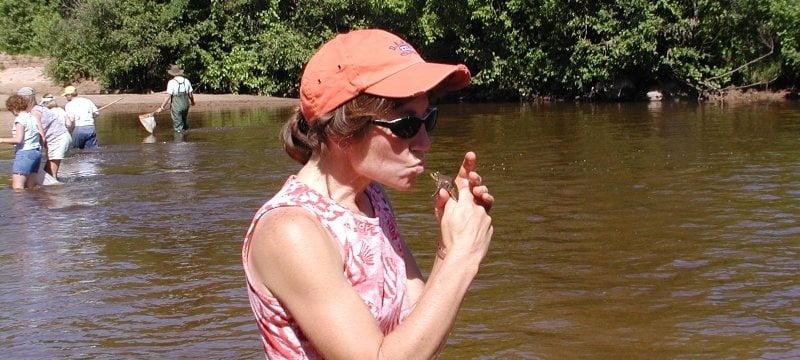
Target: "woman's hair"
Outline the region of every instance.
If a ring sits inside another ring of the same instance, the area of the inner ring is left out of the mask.
[[[51,109],[59,106],[55,98],[52,94],[47,93],[42,96],[42,100],[41,105]]]
[[[13,113],[17,114],[28,109],[31,101],[29,97],[28,97],[15,94],[8,97],[6,101],[6,108]]]
[[[281,139],[284,149],[291,158],[301,164],[306,164],[314,153],[320,154],[324,152],[328,141],[336,142],[341,146],[346,146],[350,141],[359,139],[366,133],[367,125],[371,120],[379,118],[399,106],[399,101],[367,94],[362,94],[340,106],[333,111],[316,119],[309,124],[298,109],[295,113],[283,126],[281,133]]]

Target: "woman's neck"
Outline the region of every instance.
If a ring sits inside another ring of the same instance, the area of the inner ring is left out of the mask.
[[[352,210],[367,216],[374,216],[372,207],[364,191],[371,181],[358,175],[350,166],[348,160],[329,157],[323,158],[313,155],[310,160],[305,164],[297,174],[297,178],[311,188],[335,202]]]

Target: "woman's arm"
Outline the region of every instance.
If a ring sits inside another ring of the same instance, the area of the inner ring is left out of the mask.
[[[377,353],[383,337],[377,323],[362,300],[346,280],[342,272],[344,267],[338,245],[314,216],[301,208],[280,208],[269,212],[258,223],[252,236],[249,263],[254,281],[259,283],[267,293],[277,298],[288,312],[292,315],[316,349],[328,359],[373,359]]]
[[[474,152],[467,152],[465,156],[455,181],[457,185],[469,188],[474,197],[474,202],[483,207],[488,214],[494,202],[494,197],[490,194],[488,188],[482,184],[482,178],[475,170],[477,161],[477,157]],[[403,243],[404,248],[408,282],[408,289],[411,302],[414,305],[425,288],[425,283],[418,266],[411,252],[405,243]],[[434,200],[434,211],[437,221],[440,225],[445,206],[450,198],[450,194],[446,190],[440,189]],[[446,253],[447,244],[440,243],[431,249],[436,249],[437,257]]]
[[[20,143],[23,141],[24,131],[24,126],[20,123],[16,123],[14,124],[16,131],[15,129],[15,133],[14,137],[8,138],[0,138],[0,143],[10,144],[15,145]]]
[[[47,142],[44,131],[43,126],[41,122],[41,112],[37,111],[38,115],[34,114],[35,124],[38,133],[40,137],[40,143],[42,147],[46,147],[47,146]]]
[[[406,263],[409,282],[409,294],[415,307],[425,290],[437,286],[436,281],[442,279],[447,282],[451,281],[447,275],[449,271],[444,260],[448,258],[449,267],[461,261],[454,258],[458,255],[447,255],[448,250],[455,252],[453,243],[455,239],[466,239],[470,237],[461,235],[453,237],[450,233],[452,216],[447,215],[443,224],[443,217],[451,195],[447,191],[441,188],[434,200],[434,212],[442,230],[440,242],[430,250],[435,253],[433,267],[427,284],[423,281],[412,281],[412,274],[419,274],[419,269],[410,252],[406,252]],[[471,244],[464,242],[464,246],[476,246],[472,251],[481,259],[485,256],[493,231],[488,213],[494,203],[494,199],[486,186],[482,185],[482,179],[475,169],[477,158],[473,152],[468,152],[465,156],[455,181],[459,188],[468,189],[471,195],[467,204],[471,204],[476,216],[473,218],[477,221],[489,221],[484,228],[485,233],[477,239],[477,243]],[[455,221],[455,229],[463,227],[462,223],[473,220]],[[444,337],[440,345],[440,349],[446,344],[446,337]],[[448,327],[452,328],[454,323],[450,323]],[[462,267],[458,270],[466,270],[466,267]],[[483,207],[482,211],[476,207]],[[454,198],[453,204],[457,203]]]
[[[72,118],[67,115],[66,116],[66,112],[63,113],[65,126],[67,128],[69,132],[72,132],[74,129],[74,122]]]

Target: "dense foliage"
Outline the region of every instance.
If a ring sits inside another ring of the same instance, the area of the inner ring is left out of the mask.
[[[50,56],[53,60],[48,70],[55,79],[65,83],[84,77],[96,78],[104,87],[133,91],[163,88],[169,63],[180,63],[202,92],[247,93],[280,96],[296,96],[296,84],[305,59],[324,41],[339,32],[366,27],[383,27],[409,40],[428,60],[466,63],[476,76],[469,94],[475,99],[558,97],[600,99],[631,98],[655,87],[669,93],[707,96],[732,88],[796,87],[800,77],[800,0],[604,0],[596,1],[554,0],[347,0],[127,0],[0,0],[0,51]]]

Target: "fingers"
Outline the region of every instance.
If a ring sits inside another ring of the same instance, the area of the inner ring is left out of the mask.
[[[491,210],[494,202],[494,198],[489,192],[488,188],[482,184],[482,178],[475,170],[477,159],[475,152],[469,151],[465,155],[454,182],[459,193],[458,198],[462,200],[471,199],[475,204],[483,207],[487,213]],[[445,205],[451,197],[447,192],[440,189],[435,199],[434,210],[436,215],[437,221],[441,222],[444,208]],[[456,198],[452,200],[458,201]]]
[[[439,188],[437,192],[434,197],[434,213],[436,217],[437,223],[441,223],[442,216],[443,216],[446,203],[450,200],[450,194],[444,189]]]
[[[466,153],[454,182],[459,192],[459,198],[463,199],[461,192],[465,189],[469,189],[468,193],[472,193],[472,188],[480,185],[481,179],[479,175],[474,170],[477,158],[474,152],[471,151]]]
[[[489,192],[488,187],[480,185],[472,188],[472,194],[475,199],[475,203],[481,206],[485,209],[487,213],[491,210],[494,202],[494,198]]]
[[[464,159],[456,177],[455,181],[460,190],[460,187],[467,186],[468,182],[469,174],[473,172],[475,167],[477,158],[475,153],[470,151],[465,154]]]
[[[467,181],[467,186],[470,190],[471,195],[474,197],[474,202],[485,209],[487,213],[491,210],[494,202],[494,197],[489,193],[489,189],[482,184],[482,178],[475,170],[477,160],[477,156],[472,152],[468,152],[465,156],[458,176],[462,176],[462,171],[466,171],[463,176]]]

